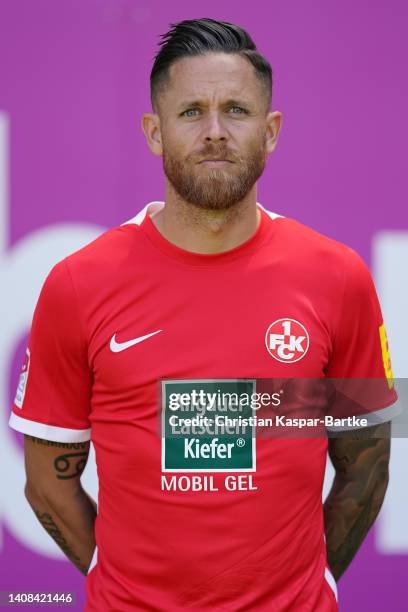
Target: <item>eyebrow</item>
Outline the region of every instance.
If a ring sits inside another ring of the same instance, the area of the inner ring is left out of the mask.
[[[239,106],[248,107],[252,105],[249,102],[243,99],[239,100],[240,99],[231,98],[221,104],[221,106]],[[179,105],[181,109],[182,108],[200,106],[200,107],[207,106],[206,102],[198,100],[194,100],[188,101],[183,102]]]

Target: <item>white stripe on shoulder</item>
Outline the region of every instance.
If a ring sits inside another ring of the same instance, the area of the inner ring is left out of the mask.
[[[283,215],[278,214],[273,212],[269,210],[264,208],[259,202],[257,202],[257,206],[262,209],[265,213],[267,213],[272,220],[274,220],[278,218],[283,218]]]
[[[326,566],[325,570],[325,574],[324,575],[326,580],[333,592],[337,602],[338,600],[338,594],[336,582],[332,574],[328,568]]]
[[[90,566],[89,566],[87,574],[89,575],[92,569],[97,565],[98,559],[97,560],[98,552],[98,548],[96,545],[95,547],[92,559],[91,560]]]
[[[9,421],[9,426],[19,432],[46,440],[65,443],[74,442],[82,442],[89,441],[91,436],[91,429],[82,429],[80,430],[48,425],[27,419],[19,416],[12,412]]]
[[[165,203],[161,201],[154,201],[147,204],[139,213],[129,220],[120,225],[133,224],[140,225],[143,221],[147,214],[151,215],[152,214],[163,208]]]

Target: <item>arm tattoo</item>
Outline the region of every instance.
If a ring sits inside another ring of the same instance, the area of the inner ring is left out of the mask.
[[[35,443],[40,445],[60,448],[78,450],[87,449],[89,446],[89,442],[68,443],[56,442],[42,439],[28,435],[25,435],[26,438]]]
[[[63,454],[54,459],[54,466],[57,473],[57,479],[70,479],[81,475],[86,465],[88,456],[88,452],[81,452],[77,453]]]
[[[61,531],[55,523],[50,514],[46,512],[42,513],[35,509],[34,510],[35,514],[42,525],[48,533],[54,540],[64,553],[85,576],[88,570],[86,566],[82,563],[80,558],[76,555],[72,549],[68,544]]]
[[[36,444],[44,446],[76,451],[76,452],[62,454],[55,458],[53,463],[57,479],[65,480],[77,477],[81,475],[86,465],[89,452],[89,448],[90,442],[69,443],[65,443],[50,441],[26,435],[27,438]]]
[[[383,502],[388,482],[388,468],[390,451],[389,422],[370,429],[371,435],[366,431],[359,434],[353,433],[341,436],[329,441],[329,454],[334,466],[336,473],[332,488],[324,506],[324,512],[328,563],[336,580],[341,576],[355,555],[377,515]]]

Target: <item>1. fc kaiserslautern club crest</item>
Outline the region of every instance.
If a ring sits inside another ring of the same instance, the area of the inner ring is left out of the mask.
[[[266,331],[265,340],[266,347],[270,355],[275,359],[284,363],[293,363],[298,361],[306,355],[310,344],[309,335],[304,325],[295,319],[285,318],[277,320],[270,325]]]

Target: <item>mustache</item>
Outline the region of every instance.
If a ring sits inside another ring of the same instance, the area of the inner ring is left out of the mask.
[[[221,160],[227,160],[233,162],[241,162],[241,157],[233,151],[224,146],[220,147],[213,146],[209,146],[204,148],[198,152],[190,156],[191,161],[198,163],[201,161],[208,159]]]

